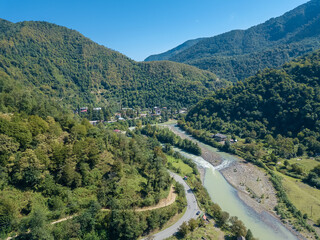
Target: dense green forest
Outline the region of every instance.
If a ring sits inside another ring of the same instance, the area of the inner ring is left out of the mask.
[[[45,22],[21,22],[16,24],[0,19],[0,78],[4,78],[11,82],[15,82],[54,99],[62,104],[66,103],[75,107],[85,104],[98,105],[137,106],[142,107],[167,106],[181,107],[193,104],[213,90],[224,85],[222,81],[217,80],[216,76],[210,72],[204,71],[187,65],[169,62],[138,63],[117,52],[96,44],[76,31]]]
[[[267,67],[272,68],[279,67],[290,60],[320,48],[320,27],[319,23],[320,15],[320,4],[318,0],[312,0],[277,18],[272,18],[264,23],[250,28],[246,30],[236,30],[212,37],[203,39],[199,41],[195,40],[191,41],[192,44],[187,44],[189,41],[165,53],[148,57],[145,61],[160,60],[168,60],[193,65],[199,68],[211,71],[221,78],[233,81],[242,80],[255,74],[258,70],[262,70]]]
[[[127,211],[137,208],[156,204],[159,200],[167,195],[172,181],[165,167],[166,159],[158,142],[140,135],[132,134],[130,138],[122,134],[105,129],[102,125],[98,127],[92,127],[87,120],[78,121],[68,114],[56,119],[52,117],[42,118],[36,115],[16,114],[0,114],[0,121],[0,218],[0,232],[3,236],[13,231],[21,233],[20,238],[37,239],[65,239],[72,236],[87,240],[89,235],[105,239],[135,239],[140,235],[162,225],[172,216],[184,207],[183,198],[168,208],[144,213],[135,214]],[[50,221],[74,214],[78,215],[70,223],[54,226],[49,225]],[[102,207],[108,211],[99,212]],[[28,228],[32,231],[27,234]]]
[[[279,134],[286,137],[296,138],[307,147],[309,152],[315,154],[320,153],[319,142],[319,132],[320,128],[318,115],[320,117],[320,83],[319,79],[320,75],[320,51],[317,52],[287,64],[280,70],[269,69],[259,73],[243,82],[239,82],[234,86],[220,91],[216,93],[211,97],[204,100],[191,109],[186,118],[186,120],[191,122],[196,129],[204,128],[210,130],[234,133],[241,137],[252,137],[263,138],[270,134],[275,137]]]

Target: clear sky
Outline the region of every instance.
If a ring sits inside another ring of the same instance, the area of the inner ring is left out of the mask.
[[[87,37],[100,44],[120,52],[135,60],[140,61],[150,55],[166,51],[190,39],[213,36],[234,29],[244,29],[263,22],[272,17],[276,17],[308,1],[304,0],[0,0],[0,18],[15,22],[30,20],[41,21],[46,21],[67,27],[78,31]]]

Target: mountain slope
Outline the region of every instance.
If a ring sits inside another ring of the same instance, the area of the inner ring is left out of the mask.
[[[269,67],[278,67],[291,59],[298,57],[320,48],[320,0],[313,0],[292,10],[277,18],[272,18],[264,23],[250,28],[246,30],[235,30],[216,36],[210,38],[206,38],[196,44],[169,58],[168,60],[190,64],[206,70],[214,72],[220,77],[230,80],[240,80],[255,74],[259,70]],[[156,55],[152,59],[157,60]]]
[[[45,22],[23,22],[14,24],[1,19],[0,24],[0,72],[8,78],[34,90],[65,103],[75,106],[88,103],[95,104],[110,102],[116,103],[121,101],[123,106],[134,106],[149,107],[157,105],[162,106],[188,106],[194,103],[223,83],[216,79],[214,74],[187,65],[167,62],[151,63],[138,63],[117,52],[97,44],[75,31]]]
[[[194,128],[201,128],[216,131],[231,133],[246,137],[253,137],[264,138],[268,133],[276,137],[278,133],[286,137],[297,138],[307,147],[310,152],[316,153],[320,153],[320,121],[319,123],[320,109],[320,50],[310,55],[291,62],[285,65],[279,70],[268,69],[225,90],[218,91],[213,96],[202,101],[190,110],[186,118]]]
[[[189,40],[178,46],[168,51],[161,54],[152,55],[145,59],[145,61],[153,61],[168,60],[172,57],[187,49],[191,47],[199,42],[205,38],[199,38],[197,39]]]

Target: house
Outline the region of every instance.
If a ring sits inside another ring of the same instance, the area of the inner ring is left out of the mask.
[[[206,213],[201,213],[200,216],[200,218],[204,219],[202,220],[207,220],[207,218],[205,214]]]
[[[161,109],[158,107],[154,107],[154,110],[156,115],[160,115],[161,113]]]
[[[80,110],[80,112],[87,112],[88,111],[88,107],[81,107]]]
[[[236,139],[230,139],[230,143],[235,143],[239,141]]]
[[[100,122],[98,121],[90,121],[88,122],[94,126],[95,126]]]
[[[226,141],[227,140],[227,136],[219,133],[215,134],[211,137],[215,139],[215,141],[219,142]]]
[[[187,108],[183,108],[179,110],[179,114],[185,114],[187,112]]]

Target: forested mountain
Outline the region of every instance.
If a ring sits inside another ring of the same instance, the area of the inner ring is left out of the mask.
[[[160,54],[152,55],[145,59],[145,61],[153,61],[168,60],[172,57],[187,49],[191,47],[197,43],[204,39],[205,38],[199,38],[197,39],[189,40],[178,46],[164,53]]]
[[[31,92],[36,92],[59,102],[76,106],[89,103],[94,104],[110,102],[120,103],[124,106],[138,106],[142,107],[161,106],[188,106],[195,103],[210,91],[223,84],[212,73],[182,64],[166,62],[138,63],[117,52],[96,44],[76,31],[45,22],[21,22],[16,24],[0,19],[0,81],[10,83],[15,86],[20,84],[24,91],[29,88]],[[6,101],[2,100],[2,109],[6,107]]]
[[[246,30],[235,30],[214,37],[206,38],[176,54],[171,56],[168,60],[190,64],[202,69],[208,70],[213,72],[222,78],[233,81],[240,80],[253,75],[259,70],[266,68],[277,67],[292,59],[320,48],[320,0],[311,0],[311,1],[296,8],[279,17],[271,19],[262,24],[250,28]],[[162,56],[160,53],[159,58],[155,55],[145,60],[161,60]]]
[[[280,135],[287,138],[285,146],[293,151],[293,155],[297,150],[289,144],[294,139],[302,144],[310,155],[315,155],[320,154],[320,123],[319,119],[320,113],[320,51],[317,52],[284,65],[280,70],[268,69],[242,82],[238,82],[235,86],[216,92],[213,96],[202,101],[190,110],[186,119],[193,128],[198,129],[206,129],[217,132],[233,133],[241,137],[262,138]]]

